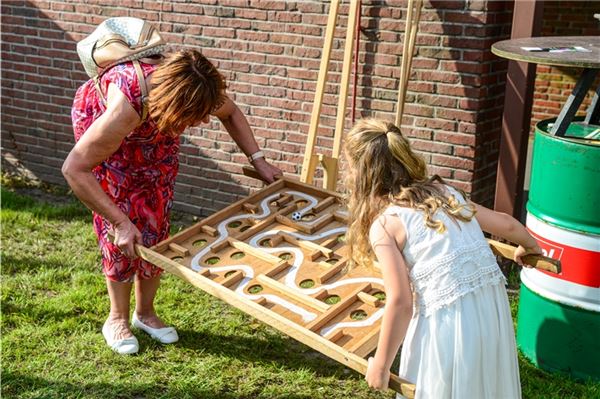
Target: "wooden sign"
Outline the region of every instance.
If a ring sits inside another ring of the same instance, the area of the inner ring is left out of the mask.
[[[344,242],[348,215],[338,194],[288,179],[281,179],[247,198],[239,201],[151,248],[137,247],[141,257],[330,357],[363,374],[367,368],[366,358],[376,347],[386,299],[381,275],[378,271],[362,267],[348,268],[348,249]],[[409,398],[414,396],[415,386],[392,374],[389,387]]]

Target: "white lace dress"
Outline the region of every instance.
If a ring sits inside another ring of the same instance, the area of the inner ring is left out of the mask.
[[[435,214],[435,218],[443,221],[447,230],[441,234],[425,226],[423,214],[410,208],[391,206],[384,213],[398,215],[407,230],[407,240],[403,253],[408,267],[415,296],[415,308],[402,349],[399,376],[415,383],[417,387],[415,399],[452,399],[521,398],[521,392],[514,332],[504,278],[476,220],[467,223],[451,221],[441,210]],[[459,201],[465,202],[457,191],[449,188]]]

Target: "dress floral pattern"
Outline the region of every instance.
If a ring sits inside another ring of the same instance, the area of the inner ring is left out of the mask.
[[[93,169],[93,173],[104,191],[141,232],[144,246],[151,246],[168,237],[170,224],[169,213],[172,206],[173,190],[178,168],[179,138],[160,133],[153,120],[149,117],[124,139],[116,152]],[[118,248],[108,240],[107,233],[112,230],[111,224],[99,214],[93,213],[93,225],[102,255],[102,271],[111,281],[130,282],[136,274],[141,279],[153,278],[161,274],[161,269],[141,259],[130,260],[124,256]],[[93,80],[89,80],[77,90],[72,110],[72,119],[76,142],[82,137],[93,122],[106,110],[98,95]],[[100,84],[103,93],[107,93],[109,84],[113,83],[119,88],[136,111],[141,115],[141,90],[135,70],[131,61],[114,67],[101,76]],[[140,63],[146,77],[155,70],[155,65]]]

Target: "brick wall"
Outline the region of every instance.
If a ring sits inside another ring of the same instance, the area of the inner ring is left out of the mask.
[[[43,180],[65,185],[59,169],[73,142],[70,120],[70,108],[75,90],[86,78],[75,51],[75,44],[105,18],[115,16],[138,16],[155,22],[169,42],[177,46],[197,46],[216,63],[229,80],[230,94],[247,116],[259,143],[272,161],[290,175],[299,175],[315,89],[328,10],[327,1],[208,0],[185,3],[178,1],[113,0],[109,1],[2,1],[2,152],[16,156],[29,169]],[[492,55],[489,50],[492,43],[509,37],[512,17],[512,3],[499,1],[431,1],[424,4],[402,129],[430,164],[431,170],[472,194],[475,200],[491,205],[493,199],[504,89],[506,62]],[[181,210],[206,215],[232,202],[261,184],[241,175],[241,166],[246,162],[217,120],[207,126],[188,130],[182,138],[181,169],[176,188],[176,207]],[[382,117],[393,121],[407,2],[363,0],[357,98],[357,115]],[[340,28],[337,32],[322,114],[317,151],[329,154],[332,142],[345,31]],[[347,21],[348,4],[341,5],[338,26],[344,27]]]
[[[600,12],[600,4],[596,1],[587,1],[544,1],[544,7],[543,24],[541,36],[600,36],[600,21],[592,16]],[[545,119],[557,117],[564,103],[571,92],[581,72],[581,69],[538,65],[536,71],[536,76],[534,98],[531,121],[532,133],[537,122]],[[579,115],[585,114],[593,95],[593,91],[600,82],[600,77],[592,86],[580,109]]]

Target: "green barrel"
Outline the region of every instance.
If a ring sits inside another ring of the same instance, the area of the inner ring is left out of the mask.
[[[534,141],[529,198],[527,205],[527,227],[547,256],[561,260],[563,270],[559,275],[532,269],[523,269],[521,273],[521,285],[517,329],[517,344],[522,353],[537,366],[546,370],[564,372],[576,378],[600,380],[600,128],[575,122],[570,125],[564,137],[556,137],[548,133],[550,125],[555,120],[546,120],[537,124]]]
[[[565,137],[556,137],[548,133],[548,126],[554,119],[543,121],[537,124],[534,141],[530,190],[527,210],[535,216],[551,224],[573,230],[600,235],[600,144],[598,128],[574,123],[568,129]]]
[[[517,341],[519,348],[523,354],[538,367],[550,371],[564,373],[576,378],[585,380],[589,379],[600,380],[600,341],[599,337],[600,329],[600,313],[577,306],[572,306],[548,298],[538,291],[536,284],[526,279],[521,285],[518,318]]]

